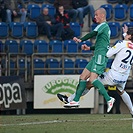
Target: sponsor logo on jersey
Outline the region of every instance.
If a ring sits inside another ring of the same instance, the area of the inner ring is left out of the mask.
[[[121,81],[114,79],[113,82],[118,84],[122,84],[126,82],[127,81]]]
[[[126,65],[121,63],[120,66],[121,68],[127,70],[131,68],[130,66]]]
[[[128,48],[133,49],[133,43],[128,42],[127,46]]]

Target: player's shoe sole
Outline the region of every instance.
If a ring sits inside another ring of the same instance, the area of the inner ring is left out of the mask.
[[[78,107],[80,106],[79,102],[73,101],[64,105],[65,108]]]
[[[107,102],[108,108],[107,109],[108,114],[111,110],[115,101],[116,100],[112,97],[111,96],[111,100]]]
[[[68,97],[65,95],[63,95],[58,93],[57,96],[59,100],[66,104],[68,103],[68,99],[67,101]]]

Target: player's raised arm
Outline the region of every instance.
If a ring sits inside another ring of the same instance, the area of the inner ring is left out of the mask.
[[[119,41],[117,44],[109,49],[106,55],[108,57],[110,57],[114,55],[120,51],[122,49],[123,45],[122,46],[123,41]]]

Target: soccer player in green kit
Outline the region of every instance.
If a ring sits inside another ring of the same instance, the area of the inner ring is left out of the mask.
[[[79,106],[79,100],[82,94],[86,87],[87,80],[89,77],[89,81],[95,88],[99,89],[98,90],[104,97],[107,102],[108,108],[107,107],[107,112],[109,112],[112,108],[115,101],[115,99],[109,96],[106,90],[101,82],[97,79],[99,75],[103,73],[106,67],[106,66],[108,59],[106,56],[107,51],[108,51],[110,40],[110,29],[106,21],[106,13],[105,9],[101,8],[100,8],[95,11],[95,19],[97,24],[98,22],[98,26],[91,32],[87,34],[83,37],[80,39],[79,39],[75,37],[73,39],[74,41],[79,42],[87,40],[95,36],[96,36],[96,39],[95,46],[89,47],[86,44],[82,45],[82,49],[85,50],[94,50],[94,55],[91,60],[87,65],[80,76],[79,84],[78,84],[76,92],[76,95],[73,101],[68,103],[63,106],[66,107],[74,107]]]

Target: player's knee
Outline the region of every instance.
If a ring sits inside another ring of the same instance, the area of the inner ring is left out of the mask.
[[[89,80],[86,85],[86,88],[90,90],[93,86]]]

